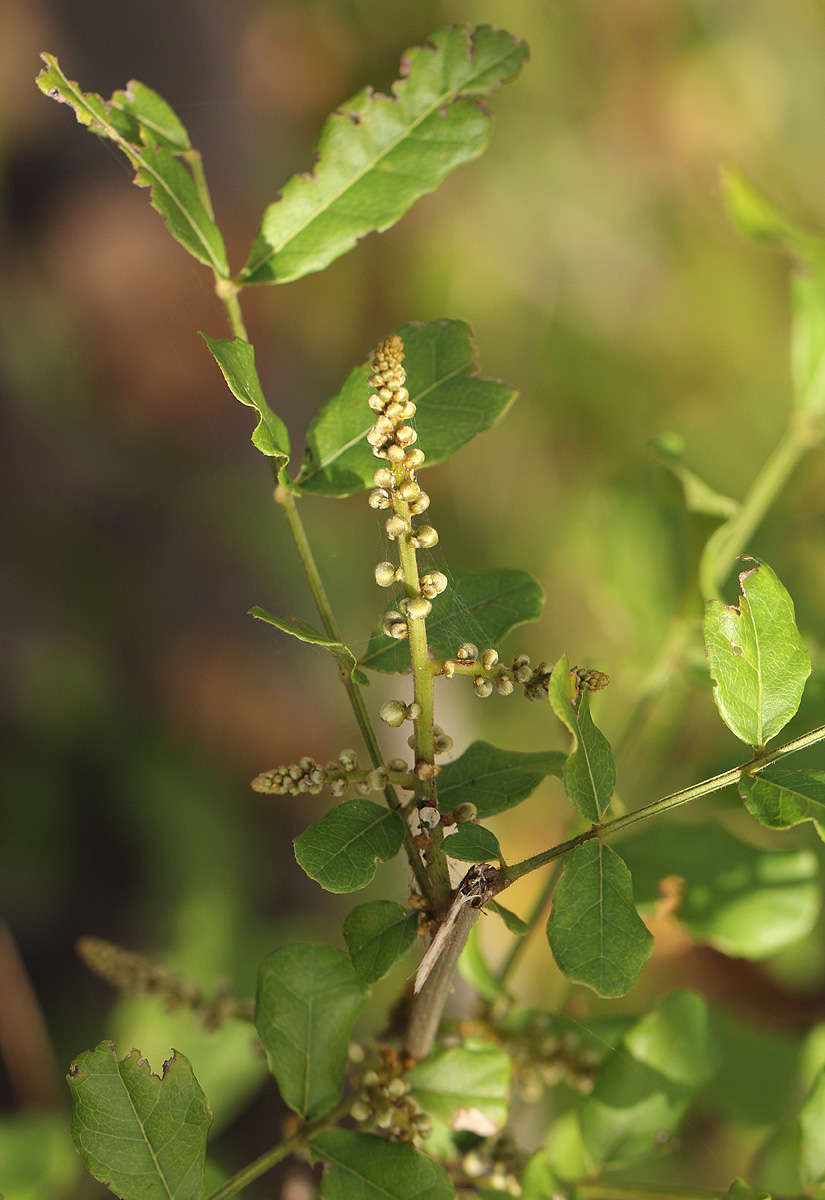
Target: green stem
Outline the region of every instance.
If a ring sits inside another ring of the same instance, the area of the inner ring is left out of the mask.
[[[248,341],[249,340],[238,298],[240,286],[232,280],[216,277],[215,291],[225,307],[232,332],[235,337]]]
[[[517,879],[566,854],[578,846],[595,837],[601,840],[621,832],[642,820],[665,813],[690,801],[737,783],[742,775],[757,773],[784,756],[804,749],[825,739],[825,724],[770,752],[759,754],[743,764],[662,798],[631,812],[600,825],[595,825],[581,834],[534,856],[506,867],[502,872],[507,887]]]
[[[557,862],[554,869],[550,871],[531,912],[526,921],[527,930],[521,937],[517,938],[511,950],[497,973],[498,982],[504,987],[524,953],[528,939],[540,923],[549,904],[561,873],[562,865]]]
[[[813,424],[804,414],[794,412],[787,428],[757,475],[736,513],[710,537],[706,545],[699,566],[699,582],[703,598],[707,601],[716,597],[720,586],[730,571],[738,554],[743,550],[805,453],[822,440]]]
[[[349,1110],[351,1098],[342,1101],[331,1111],[285,1141],[267,1151],[262,1155],[233,1176],[208,1195],[204,1200],[225,1200],[236,1195],[255,1180],[285,1158],[304,1147],[313,1134],[335,1125]]]

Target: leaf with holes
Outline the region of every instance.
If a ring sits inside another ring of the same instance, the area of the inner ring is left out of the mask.
[[[515,626],[539,618],[544,601],[544,595],[538,583],[526,572],[518,570],[494,570],[482,573],[474,573],[457,570],[452,572],[448,589],[434,601],[432,613],[426,622],[428,645],[437,658],[453,657],[460,644],[469,636],[483,648],[497,645]],[[406,640],[394,640],[377,631],[372,636],[360,665],[371,670],[389,673],[407,671],[410,665],[409,649]]]
[[[352,1026],[367,997],[367,987],[356,973],[347,955],[342,951],[328,946],[300,944],[282,948],[269,955],[259,967],[255,1014],[255,1024],[266,1051],[270,1069],[287,1105],[309,1121],[327,1112],[337,1103],[343,1091],[347,1050]]]
[[[635,983],[653,947],[653,940],[634,907],[631,875],[623,860],[612,849],[593,838],[573,850],[567,860],[564,872],[556,889],[547,928],[548,940],[560,969],[570,978],[589,987],[602,997],[623,996]]]
[[[481,377],[470,326],[459,320],[440,320],[425,324],[411,323],[394,330],[404,341],[406,386],[417,408],[414,422],[420,443],[426,454],[426,465],[431,466],[448,459],[475,436],[499,422],[518,394],[498,381]],[[320,409],[309,427],[304,461],[296,483],[303,492],[342,498],[372,487],[374,471],[381,465],[365,438],[375,418],[367,403],[371,370],[369,360],[351,372],[339,392]]]
[[[340,804],[293,841],[296,860],[306,873],[328,891],[339,893],[351,892],[366,886],[374,878],[376,860],[387,861],[397,854],[403,839],[402,818],[396,813],[370,800],[358,799]]]
[[[343,931],[351,959],[358,974],[365,982],[372,983],[382,978],[411,950],[416,941],[418,932],[418,913],[387,900],[379,900],[358,906],[344,920]]]
[[[527,54],[527,47],[507,33],[482,26],[474,30],[451,28],[435,33],[425,46],[408,49],[402,61],[402,78],[393,84],[390,98],[366,87],[329,117],[321,134],[314,173],[293,176],[283,187],[279,199],[267,207],[241,277],[245,283],[284,283],[325,267],[371,232],[385,230],[398,221],[417,199],[436,188],[453,169],[481,155],[490,139],[491,119],[480,99],[517,74]]]
[[[705,617],[705,639],[711,676],[714,681],[714,701],[728,728],[745,743],[760,749],[784,727],[797,711],[811,667],[809,654],[801,639],[795,621],[794,606],[789,594],[770,567],[753,559],[744,559],[753,565],[739,574],[741,598],[739,607],[726,606],[716,599],[707,603]]]
[[[260,452],[273,459],[273,467],[276,473],[288,463],[290,454],[290,445],[288,433],[282,421],[267,405],[255,366],[254,347],[242,339],[213,339],[201,331],[202,337],[215,359],[232,394],[243,404],[253,408],[258,412],[259,419],[251,438],[253,443]]]
[[[89,1172],[124,1200],[199,1200],[201,1195],[207,1136],[212,1117],[205,1097],[186,1058],[174,1050],[160,1077],[154,1074],[136,1049],[119,1062],[113,1042],[103,1042],[93,1051],[82,1053],[69,1069],[67,1080],[73,1100],[72,1133],[78,1151]]]
[[[782,768],[773,768],[769,775],[743,776],[738,785],[740,794],[749,813],[762,824],[773,829],[785,829],[810,819],[820,837],[825,841],[825,771]]]
[[[313,1156],[326,1164],[319,1191],[319,1200],[439,1200],[454,1200],[453,1186],[443,1167],[424,1154],[405,1144],[389,1142],[376,1135],[342,1129],[330,1129],[312,1136],[308,1143]]]
[[[439,803],[442,811],[450,811],[461,803],[471,802],[476,806],[478,817],[483,820],[513,807],[528,797],[547,775],[562,776],[566,756],[558,751],[545,751],[529,753],[504,750],[483,741],[476,741],[457,759],[444,765],[438,777]]]
[[[608,741],[592,720],[589,709],[589,692],[578,693],[565,655],[554,666],[549,687],[549,698],[553,710],[572,735],[573,745],[565,763],[563,777],[568,796],[586,819],[595,823],[601,820],[610,802],[615,785],[616,775],[612,753]]]

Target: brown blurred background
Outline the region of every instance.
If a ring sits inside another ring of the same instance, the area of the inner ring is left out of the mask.
[[[368,0],[148,0],[136,5],[84,0],[0,1],[0,164],[2,171],[0,352],[5,506],[2,907],[47,1027],[56,1065],[53,1077],[31,1059],[0,1066],[0,1098],[6,1111],[52,1103],[72,1055],[108,1035],[159,1060],[173,1043],[188,1053],[226,1131],[222,1159],[233,1166],[275,1141],[276,1102],[253,1097],[262,1069],[242,1028],[210,1042],[147,1002],[120,1002],[75,959],[73,941],[89,932],[147,951],[209,983],[222,977],[250,996],[259,958],[289,936],[337,937],[341,917],[365,897],[326,897],[293,864],[290,839],[324,810],[323,797],[296,803],[252,796],[246,782],[257,771],[308,753],[325,760],[358,739],[330,664],[244,615],[252,603],[312,619],[311,603],[270,490],[268,468],[249,443],[250,414],[232,401],[195,330],[227,334],[209,274],[172,241],[121,157],[33,87],[40,49],[54,51],[70,78],[106,96],[136,76],[173,104],[202,153],[233,268],[241,266],[262,210],[293,171],[309,169],[323,117],[365,83],[387,90],[403,50],[445,23],[493,23],[528,39],[533,54],[520,79],[495,96],[493,145],[388,233],[370,238],[326,271],[282,288],[252,289],[241,298],[268,400],[289,425],[297,455],[310,417],[377,340],[402,321],[462,317],[475,328],[482,368],[522,392],[508,419],[431,476],[442,563],[530,568],[548,592],[543,622],[511,636],[507,649],[602,666],[615,680],[598,707],[601,725],[616,739],[676,614],[694,601],[687,585],[698,534],[648,442],[667,429],[685,434],[689,461],[719,489],[740,496],[782,430],[789,402],[787,268],[782,259],[740,240],[724,220],[718,166],[734,162],[800,221],[825,228],[823,132],[825,16],[815,1],[579,0],[422,0],[413,7]],[[794,1026],[824,1014],[822,937],[756,970],[689,949],[670,929],[629,1008],[684,981],[772,1026]],[[714,713],[697,642],[691,663],[620,757],[620,795],[631,808],[743,757]],[[815,649],[822,640],[825,567],[821,456],[805,461],[750,548],[772,564],[795,597],[800,625]],[[304,513],[345,634],[360,647],[381,610],[371,567],[384,553],[376,516],[361,499],[305,502]],[[474,736],[523,750],[564,744],[543,710],[517,700],[481,705],[456,683],[442,697],[441,717],[460,749]],[[524,808],[494,823],[509,857],[521,857],[563,835],[566,808],[549,782]],[[559,986],[539,937],[516,982],[525,995],[550,1002]],[[7,1191],[7,1197],[103,1193],[62,1166],[46,1192]],[[815,677],[791,733],[825,719],[825,698]],[[738,1157],[703,1129],[712,1179]],[[385,868],[368,896],[404,893],[405,879]],[[488,921],[482,935],[493,958],[505,936]],[[523,913],[538,883],[531,876],[512,904]],[[375,704],[399,688],[379,680],[370,691]],[[258,1119],[235,1120],[250,1101]],[[20,988],[7,1003],[30,1005]]]

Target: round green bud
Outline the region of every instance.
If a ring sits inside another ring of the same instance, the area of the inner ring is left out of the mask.
[[[379,717],[388,725],[392,727],[398,727],[402,725],[406,717],[406,707],[400,700],[390,700],[383,704],[379,710]]]

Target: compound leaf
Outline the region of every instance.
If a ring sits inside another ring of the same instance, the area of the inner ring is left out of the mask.
[[[464,802],[472,802],[477,808],[478,817],[483,820],[513,807],[528,797],[547,775],[562,776],[566,756],[557,750],[529,753],[503,750],[483,741],[476,741],[457,759],[444,765],[438,779],[439,802],[443,811],[449,811]]]
[[[408,953],[416,942],[418,929],[418,917],[415,911],[403,907],[392,901],[380,900],[357,906],[345,919],[343,931],[351,959],[359,976],[367,983],[375,982],[388,973],[396,963]]]
[[[547,935],[552,951],[561,970],[570,978],[591,988],[601,996],[612,997],[623,995],[634,985],[652,949],[653,939],[634,907],[631,873],[615,851],[594,838],[573,849],[567,860],[564,872],[556,889],[551,912],[547,924]]]
[[[721,716],[731,731],[745,743],[760,749],[783,728],[797,711],[811,667],[809,655],[797,629],[791,597],[770,567],[753,559],[745,559],[755,565],[739,574],[741,598],[739,607],[730,607],[712,599],[706,606],[705,637],[711,677],[714,681],[714,699]]]
[[[516,626],[539,617],[544,600],[542,589],[532,576],[522,570],[495,570],[479,573],[456,570],[451,573],[450,586],[433,604],[433,612],[427,619],[428,645],[437,658],[451,658],[468,635],[483,648],[494,646]],[[377,631],[372,636],[360,666],[382,672],[404,672],[410,665],[409,649],[406,640],[394,640]]]
[[[276,1080],[284,1100],[293,1110],[309,1120],[324,1114],[336,1104],[342,1094],[348,1044],[352,1026],[367,997],[367,988],[355,971],[346,953],[330,946],[299,944],[282,948],[269,955],[259,967],[255,1015],[255,1024],[266,1051],[270,1069]]]
[[[310,624],[299,618],[277,618],[258,605],[248,611],[254,617],[307,644],[315,645],[329,652],[350,676],[361,677],[360,681],[364,681],[367,677],[362,677],[356,666],[356,655],[347,645],[330,639]]]
[[[820,907],[817,858],[810,850],[780,851],[764,850],[740,841],[718,825],[682,824],[667,824],[631,836],[622,842],[622,853],[633,878],[636,904],[654,906],[659,898],[662,879],[677,879],[675,915],[697,939],[733,956],[755,960],[765,958],[805,935],[814,926]]]
[[[68,79],[63,73],[55,56],[42,54],[46,66],[36,79],[37,85],[45,95],[71,106],[79,123],[86,126],[94,133],[112,140],[126,156],[135,171],[135,184],[150,188],[151,205],[164,217],[169,232],[198,260],[208,266],[221,278],[228,278],[229,271],[223,239],[191,173],[180,157],[182,149],[189,153],[187,132],[167,104],[148,89],[133,82],[129,87],[135,99],[131,102],[128,92],[119,92],[107,103],[97,94],[82,92],[77,83]],[[185,148],[180,143],[185,138],[187,144]]]
[[[232,394],[242,403],[257,410],[259,419],[251,438],[252,442],[261,453],[273,459],[274,470],[278,472],[288,463],[290,455],[289,435],[283,422],[267,405],[255,366],[253,346],[242,339],[213,339],[201,331],[203,338],[216,361]]]
[[[388,1142],[376,1135],[342,1129],[330,1129],[313,1136],[309,1142],[310,1149],[326,1166],[320,1185],[319,1200],[423,1200],[453,1200],[454,1188],[443,1167],[409,1145]]]
[[[403,338],[408,391],[417,408],[414,424],[429,466],[447,460],[479,433],[498,423],[518,394],[500,382],[480,376],[471,328],[463,321],[442,320],[425,324],[411,323],[394,330]],[[369,360],[351,372],[339,392],[320,409],[309,427],[304,461],[296,482],[303,492],[344,498],[371,487],[375,470],[382,463],[374,456],[365,436],[376,417],[367,404],[371,371]]]
[[[742,776],[738,786],[740,794],[749,813],[762,824],[772,829],[785,829],[807,820],[811,820],[820,837],[825,841],[825,771],[780,768],[772,769],[770,775]]]
[[[497,837],[488,829],[472,822],[461,823],[454,833],[444,839],[443,844],[444,853],[450,858],[473,863],[488,862],[502,857]]]
[[[319,140],[318,159],[313,173],[293,176],[285,185],[278,200],[266,209],[241,277],[247,283],[282,283],[321,269],[352,248],[361,236],[390,227],[423,195],[436,189],[450,171],[482,154],[490,137],[491,119],[479,99],[518,73],[528,49],[508,33],[482,26],[472,31],[453,28],[435,33],[426,46],[409,49],[402,60],[402,78],[393,85],[391,98],[365,88],[328,118]]]
[[[554,711],[573,737],[573,745],[564,767],[563,777],[568,796],[584,817],[592,822],[599,822],[607,809],[615,786],[616,774],[612,753],[608,741],[592,720],[589,709],[589,695],[587,691],[578,693],[566,659],[564,655],[554,666],[549,687],[549,699]]]
[[[186,1058],[176,1051],[164,1065],[161,1077],[154,1074],[136,1049],[119,1062],[113,1042],[102,1042],[95,1050],[82,1053],[69,1069],[67,1078],[73,1101],[72,1134],[78,1151],[90,1173],[124,1200],[200,1200],[202,1186],[207,1135],[213,1114]]]
[[[355,891],[367,885],[374,877],[376,860],[387,861],[397,854],[403,839],[403,825],[401,816],[385,807],[365,799],[356,799],[344,803],[333,809],[293,841],[296,860],[306,873],[328,891],[339,893]]]
[[[451,1124],[461,1112],[476,1109],[497,1127],[504,1125],[507,1119],[510,1090],[511,1063],[508,1055],[498,1047],[488,1042],[467,1040],[463,1046],[437,1051],[405,1074],[423,1110],[441,1120]]]

